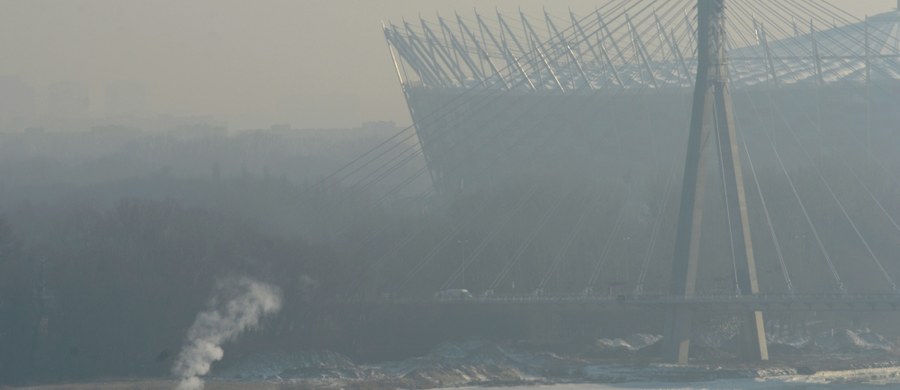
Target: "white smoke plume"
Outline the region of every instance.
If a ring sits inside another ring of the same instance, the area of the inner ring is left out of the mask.
[[[175,362],[172,371],[180,380],[176,390],[202,390],[204,386],[203,376],[209,372],[212,364],[225,356],[221,344],[235,339],[244,331],[256,327],[263,317],[277,313],[281,307],[281,294],[277,287],[245,278],[223,280],[217,284],[217,292],[211,300],[207,310],[198,314],[193,324],[188,331],[186,343]]]

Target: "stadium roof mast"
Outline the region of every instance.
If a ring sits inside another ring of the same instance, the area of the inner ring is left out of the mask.
[[[688,298],[694,296],[698,269],[705,177],[705,160],[710,152],[706,146],[714,130],[725,183],[726,207],[734,257],[737,294],[757,294],[759,290],[748,219],[738,144],[736,138],[732,101],[728,84],[728,66],[726,53],[725,0],[698,0],[698,65],[680,209],[678,220],[672,277],[672,295]],[[688,363],[691,331],[692,311],[682,305],[676,305],[671,310],[666,326],[664,353],[667,360],[682,364]],[[751,360],[769,360],[762,312],[755,311],[747,313],[742,320],[743,356]]]

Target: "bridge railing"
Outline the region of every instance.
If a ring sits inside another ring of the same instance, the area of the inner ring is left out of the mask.
[[[758,294],[748,295],[726,294],[683,296],[642,294],[638,295],[562,294],[505,294],[470,296],[403,297],[395,295],[385,295],[377,298],[355,297],[339,299],[338,303],[357,304],[427,304],[436,303],[459,304],[520,304],[524,303],[541,304],[592,304],[653,305],[684,304],[776,304],[780,303],[791,304],[877,304],[882,303],[887,304],[900,305],[900,293],[860,293],[852,294],[818,293],[816,294]]]

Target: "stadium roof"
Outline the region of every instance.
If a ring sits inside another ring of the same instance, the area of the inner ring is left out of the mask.
[[[478,88],[573,91],[612,88],[659,88],[692,86],[696,64],[695,49],[696,19],[692,0],[616,0],[587,15],[577,16],[572,12],[563,19],[546,13],[538,17],[527,15],[520,10],[514,18],[497,11],[488,16],[476,12],[471,16],[436,17],[434,21],[421,20],[388,25],[383,29],[403,83],[439,89]],[[726,26],[728,32],[732,82],[736,87],[771,86],[810,83],[857,83],[869,80],[900,80],[900,12],[892,11],[859,21],[826,1],[812,0],[779,1],[763,0],[730,1]]]

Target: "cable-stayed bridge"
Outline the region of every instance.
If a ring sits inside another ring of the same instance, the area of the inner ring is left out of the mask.
[[[700,295],[689,297],[669,295],[625,295],[613,296],[593,294],[498,295],[463,297],[439,297],[432,299],[422,299],[397,297],[349,300],[345,303],[369,305],[390,305],[427,306],[431,305],[499,307],[513,305],[529,308],[543,309],[550,306],[558,311],[614,311],[657,310],[680,306],[703,312],[738,313],[754,311],[827,312],[832,311],[855,312],[882,311],[900,311],[900,298],[895,294],[822,294],[764,294],[742,295]]]
[[[399,198],[423,200],[445,223],[415,225],[394,241],[374,246],[386,232],[373,231],[358,240],[358,252],[369,260],[366,276],[376,281],[348,301],[363,304],[552,307],[579,310],[666,310],[669,314],[666,323],[667,357],[683,362],[687,359],[692,319],[698,311],[735,312],[743,316],[746,354],[759,360],[767,357],[762,311],[897,310],[900,304],[896,278],[900,276],[900,210],[894,154],[900,144],[896,103],[900,87],[900,12],[887,12],[861,21],[824,1],[623,0],[607,2],[586,16],[517,15],[459,16],[386,25],[384,31],[415,124],[326,178],[373,195],[379,205],[396,205]]]

